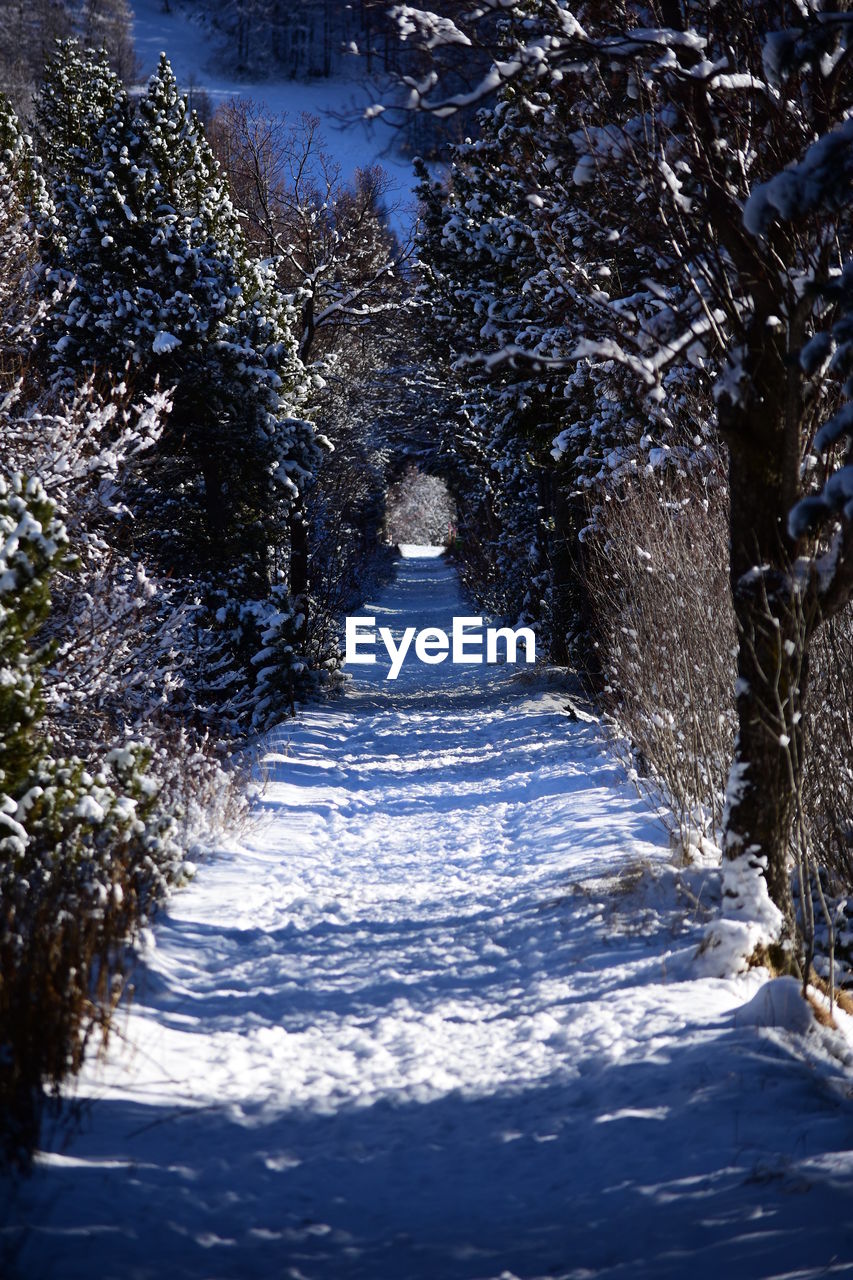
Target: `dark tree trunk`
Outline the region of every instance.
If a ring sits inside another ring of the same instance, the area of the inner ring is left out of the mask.
[[[766,857],[765,874],[771,898],[784,915],[788,937],[793,934],[793,913],[788,864],[802,767],[802,732],[808,674],[808,646],[817,620],[810,587],[798,601],[792,590],[793,545],[787,535],[787,517],[797,495],[802,407],[799,376],[781,345],[768,338],[763,317],[757,316],[744,356],[744,399],[737,404],[725,403],[720,406],[720,423],[729,448],[730,523],[730,581],[738,634],[737,737],[731,774],[723,848],[729,859],[748,853]]]
[[[725,854],[732,859],[746,852],[766,856],[766,876],[770,897],[784,914],[788,934],[792,933],[793,915],[788,862],[802,762],[802,717],[807,689],[807,668],[790,596],[780,574],[774,588],[773,575],[766,572],[753,581],[733,586],[734,607],[739,631],[737,705],[738,729],[731,775],[724,844]]]
[[[554,528],[551,560],[554,603],[555,659],[558,663],[574,666],[590,690],[599,690],[601,671],[598,652],[594,645],[594,612],[589,592],[586,559],[580,536],[589,519],[585,498],[574,486],[572,474],[565,469],[557,472],[553,479],[551,500]]]
[[[212,547],[214,557],[221,557],[226,551],[225,545],[228,534],[228,527],[225,498],[223,492],[223,477],[217,453],[215,451],[203,459],[201,464],[204,483],[205,512],[208,540]]]
[[[304,504],[300,501],[292,508],[289,519],[290,543],[290,566],[289,585],[291,597],[294,607],[303,614],[304,621],[301,630],[302,634],[307,630],[309,579],[309,549],[308,526]]]

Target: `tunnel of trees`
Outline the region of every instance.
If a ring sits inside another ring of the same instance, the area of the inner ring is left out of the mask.
[[[683,856],[718,848],[732,865],[731,896],[760,902],[776,967],[807,977],[853,883],[853,516],[851,287],[849,22],[811,15],[789,28],[785,5],[667,6],[641,23],[639,8],[572,27],[560,5],[518,3],[497,23],[461,3],[456,24],[409,14],[407,57],[436,73],[412,107],[446,120],[462,109],[476,128],[448,148],[440,175],[419,166],[420,221],[407,242],[393,229],[387,175],[377,166],[344,180],[311,116],[289,121],[248,100],[230,100],[204,126],[182,95],[165,57],[141,94],[128,94],[127,12],[118,4],[100,53],[70,21],[25,28],[0,111],[0,409],[0,1003],[0,1093],[14,1150],[31,1144],[43,1092],[76,1067],[93,1027],[105,1030],[123,989],[125,945],[180,873],[189,831],[244,801],[225,760],[308,699],[341,688],[340,624],[393,569],[395,542],[451,543],[466,592],[490,615],[535,628],[543,660],[573,668],[631,750],[637,775],[666,803]],[[459,47],[500,68],[459,93]],[[39,74],[40,38],[64,36]],[[42,956],[32,940],[59,931],[56,946]]]

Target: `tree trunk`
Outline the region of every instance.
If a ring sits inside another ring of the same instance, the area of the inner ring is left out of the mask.
[[[309,551],[308,524],[304,506],[301,500],[291,510],[289,520],[290,542],[290,563],[289,586],[293,607],[303,614],[304,621],[300,631],[300,639],[307,630],[308,612],[309,570]]]
[[[554,599],[555,661],[575,667],[588,689],[600,693],[602,682],[599,650],[595,646],[595,615],[588,584],[587,557],[579,535],[589,522],[589,513],[585,497],[577,488],[574,475],[569,468],[558,468],[553,480],[552,508],[554,525],[554,537],[551,555]]]
[[[791,584],[794,548],[787,535],[787,517],[798,491],[801,407],[799,374],[785,358],[784,347],[767,340],[763,317],[758,316],[743,355],[743,401],[720,405],[720,424],[729,447],[730,523],[730,581],[738,634],[736,705],[738,728],[724,827],[724,853],[731,859],[748,852],[766,858],[765,875],[772,900],[784,915],[786,936],[793,936],[793,913],[788,862],[802,770],[803,720],[808,674],[808,645],[817,619],[810,592],[798,600]]]
[[[212,557],[220,559],[231,551],[226,546],[229,540],[227,504],[223,490],[223,477],[217,450],[212,450],[201,462],[201,469],[204,482],[205,519],[207,538]]]
[[[802,717],[807,687],[807,665],[789,591],[785,590],[783,575],[765,572],[752,580],[733,585],[734,608],[739,632],[737,706],[738,730],[730,778],[724,837],[724,852],[731,859],[748,852],[766,857],[765,875],[770,896],[785,918],[787,935],[793,933],[793,915],[788,860],[802,766]]]

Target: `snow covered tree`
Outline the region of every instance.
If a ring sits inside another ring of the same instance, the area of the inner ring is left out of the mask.
[[[44,80],[35,102],[34,119],[34,144],[49,184],[59,184],[60,190],[75,183],[84,193],[88,188],[86,170],[91,163],[98,131],[115,101],[123,92],[120,80],[110,66],[107,56],[82,46],[77,39],[59,41],[45,68]],[[48,233],[45,225],[41,234]]]
[[[494,377],[462,360],[490,326],[496,334],[504,307],[518,308],[526,245],[517,235],[518,221],[513,215],[515,181],[511,165],[500,160],[499,129],[491,129],[492,118],[483,118],[483,135],[476,143],[467,140],[451,150],[451,175],[446,191],[428,179],[425,169],[420,168],[423,227],[419,244],[420,300],[434,330],[444,331],[445,358],[456,367],[466,405],[454,436],[454,452],[466,461],[459,474],[468,480],[460,503],[460,549],[463,577],[487,608],[530,621],[541,617],[540,602],[531,598],[532,562],[541,559],[543,530],[536,487],[542,453],[514,415],[522,405],[525,389],[513,372],[505,369]],[[501,233],[511,225],[505,245]],[[502,139],[512,142],[506,130]]]
[[[623,411],[631,402],[623,387],[613,392],[614,376],[584,360],[581,375],[568,383],[562,361],[589,323],[591,306],[584,301],[586,266],[577,246],[581,230],[594,242],[595,223],[589,214],[564,200],[564,177],[551,163],[532,191],[531,174],[543,171],[543,154],[556,149],[561,130],[559,103],[535,86],[510,86],[480,119],[478,137],[452,147],[447,182],[431,183],[422,169],[421,197],[424,214],[419,250],[423,282],[419,296],[427,316],[446,333],[447,355],[467,395],[467,422],[456,441],[457,452],[467,454],[479,479],[464,508],[463,523],[473,510],[491,508],[489,536],[463,538],[463,566],[472,552],[480,561],[478,594],[494,608],[536,620],[554,657],[568,659],[567,642],[577,654],[575,636],[589,627],[580,587],[578,534],[589,520],[583,492],[615,450],[606,425],[617,402]],[[627,468],[643,430],[636,415],[631,426],[623,421],[620,469]],[[536,350],[538,360],[514,367],[504,354],[520,348]],[[490,597],[489,580],[504,599]],[[483,358],[475,363],[468,357],[477,350]],[[608,477],[614,478],[618,468],[607,466]],[[574,415],[578,428],[566,428]]]
[[[419,544],[448,545],[453,535],[456,511],[446,486],[438,477],[423,473],[411,464],[396,483],[388,489],[386,526],[389,538],[396,543],[405,542]]]
[[[159,384],[172,388],[170,421],[128,497],[163,570],[207,578],[212,609],[227,611],[227,598],[262,600],[281,575],[289,515],[301,502],[322,454],[314,428],[300,416],[308,384],[292,338],[293,310],[276,285],[272,269],[249,255],[222,176],[196,117],[188,111],[165,56],[137,105],[116,84],[107,108],[99,97],[83,112],[82,145],[71,144],[66,159],[55,145],[46,164],[52,202],[49,216],[42,219],[48,285],[54,304],[45,320],[43,341],[59,386],[68,387],[82,375],[120,373],[126,368],[136,391],[151,391]],[[64,49],[45,91],[46,102],[59,114],[74,60],[74,50]],[[236,642],[234,661],[249,663],[253,641],[248,633]],[[99,73],[110,80],[104,58]]]
[[[293,508],[290,523],[291,566],[290,581],[296,614],[305,617],[306,636],[317,660],[335,644],[335,615],[357,601],[357,581],[377,547],[382,520],[375,406],[366,390],[386,357],[388,338],[406,294],[404,275],[407,250],[389,230],[386,208],[387,177],[377,168],[358,173],[348,184],[324,147],[317,119],[303,114],[295,123],[243,99],[226,105],[215,115],[211,130],[214,147],[228,179],[247,241],[257,256],[274,261],[278,287],[291,301],[298,319],[300,355],[315,375],[309,410],[335,445],[304,505]]]
[[[401,246],[388,227],[386,203],[389,178],[379,167],[357,171],[351,183],[343,181],[340,168],[324,147],[317,118],[306,114],[293,123],[245,99],[221,107],[210,128],[216,153],[227,175],[246,237],[264,258],[275,258],[280,286],[295,299],[300,313],[300,354],[305,361],[339,348],[344,331],[361,333],[399,304],[401,271],[408,255],[408,246]]]
[[[788,864],[797,801],[810,639],[821,620],[850,600],[850,548],[843,494],[847,480],[834,480],[821,498],[822,510],[840,522],[828,541],[808,541],[815,504],[788,526],[788,515],[811,482],[802,478],[824,393],[807,382],[797,356],[829,318],[812,282],[827,279],[837,250],[851,235],[845,206],[815,194],[815,178],[827,172],[826,155],[845,155],[845,113],[849,99],[849,22],[844,11],[802,6],[794,18],[783,4],[627,5],[606,13],[591,5],[580,19],[555,0],[460,9],[457,21],[400,8],[404,35],[426,49],[477,43],[478,22],[500,7],[500,43],[491,71],[471,92],[443,98],[435,76],[411,87],[413,104],[445,114],[520,86],[536,109],[535,90],[566,103],[559,146],[542,151],[543,168],[528,172],[530,204],[547,204],[552,173],[570,166],[581,207],[591,186],[606,196],[618,187],[635,202],[636,216],[626,229],[632,248],[646,245],[652,262],[604,287],[589,279],[581,291],[557,285],[567,303],[598,313],[562,360],[616,361],[632,377],[634,402],[650,415],[667,405],[667,378],[687,358],[715,379],[716,415],[729,455],[731,586],[738,627],[738,733],[724,826],[727,856],[763,865],[768,886],[790,930],[791,904]],[[479,342],[492,369],[504,362],[534,369],[553,357],[539,340],[506,345],[500,353]],[[584,235],[570,242],[584,255]],[[550,124],[549,108],[542,103],[542,123]]]
[[[101,122],[90,114],[85,119],[94,136],[91,155],[80,176],[52,164],[55,233],[48,238],[49,281],[62,298],[47,321],[45,338],[59,378],[67,380],[91,369],[131,370],[135,386],[151,389],[157,380],[174,387],[171,427],[159,450],[169,475],[160,488],[164,527],[176,529],[185,554],[218,559],[245,548],[259,582],[267,577],[266,550],[283,515],[317,465],[319,451],[312,428],[293,414],[304,398],[305,382],[290,333],[291,315],[268,270],[248,257],[230,200],[198,121],[188,113],[165,57],[136,109],[119,89]],[[173,481],[183,471],[180,493]]]

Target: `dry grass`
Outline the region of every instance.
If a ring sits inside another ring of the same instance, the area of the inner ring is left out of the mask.
[[[713,838],[721,829],[725,789],[734,740],[735,626],[728,585],[726,498],[718,478],[682,478],[668,482],[640,479],[599,509],[597,539],[590,549],[590,592],[594,604],[605,685],[604,706],[635,748],[638,775],[651,774],[664,793],[684,847],[695,832]]]
[[[821,628],[812,644],[809,702],[811,714],[808,721],[803,796],[810,842],[818,852],[818,860],[828,871],[832,888],[843,894],[853,892],[853,609],[849,608]]]
[[[833,991],[833,1002],[846,1013],[853,1016],[853,996],[842,988],[835,987]],[[828,1001],[830,993],[829,983],[812,968],[809,973],[809,984],[820,992]]]
[[[829,1010],[823,1004],[819,998],[810,991],[807,991],[805,998],[812,1010],[816,1021],[821,1025],[827,1028],[833,1029],[837,1029],[837,1025]]]

